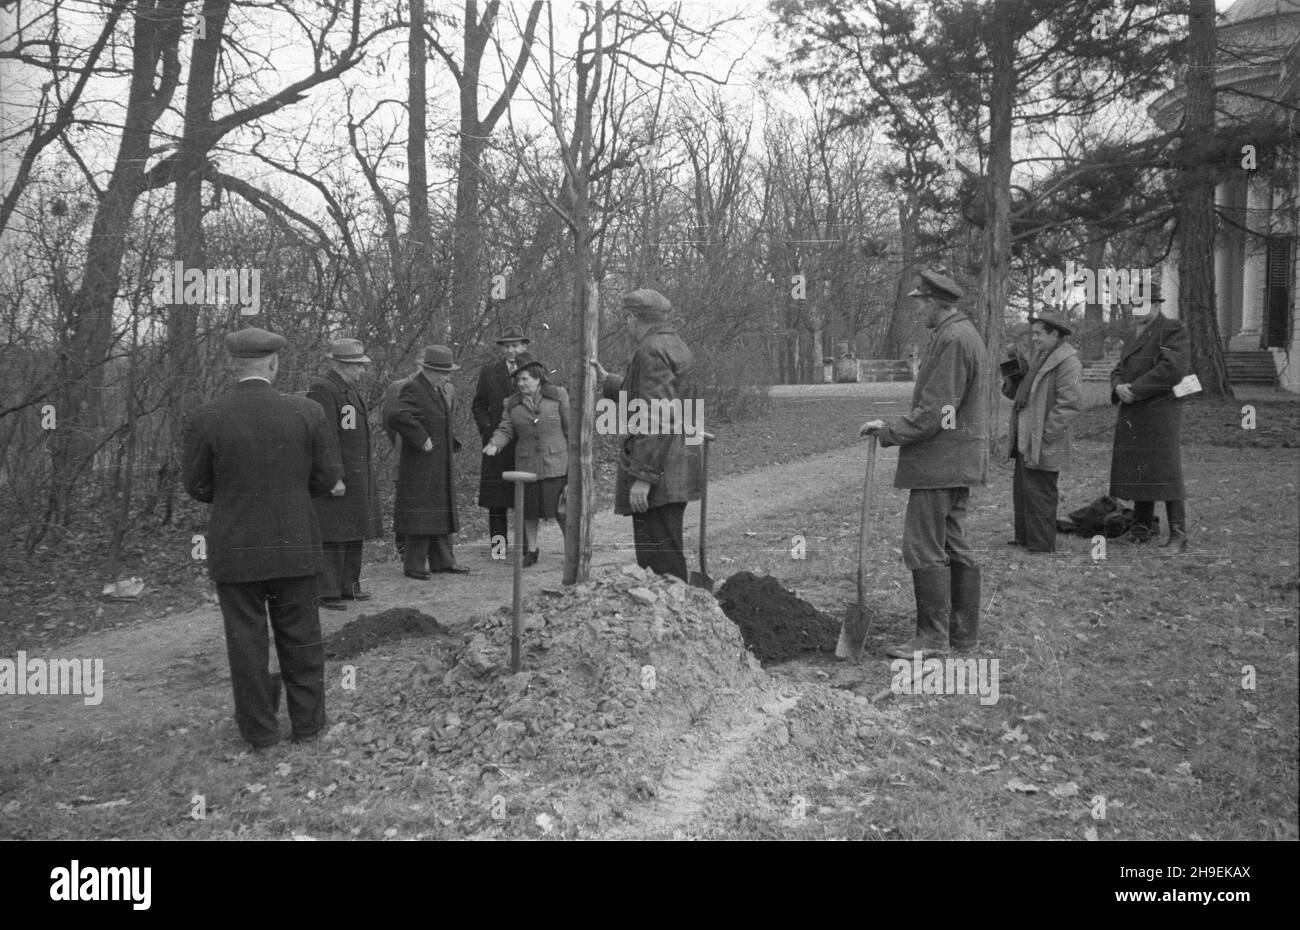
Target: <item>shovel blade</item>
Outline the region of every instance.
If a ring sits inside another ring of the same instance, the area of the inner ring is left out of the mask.
[[[691,571],[689,574],[689,585],[705,589],[712,593],[714,589],[714,580],[706,574],[696,571]]]
[[[870,617],[860,605],[851,605],[846,610],[835,652],[838,658],[856,661],[861,660],[870,626]]]

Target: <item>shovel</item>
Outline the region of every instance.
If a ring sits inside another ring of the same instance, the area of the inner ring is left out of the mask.
[[[699,547],[699,572],[689,571],[689,584],[712,592],[714,588],[714,580],[707,574],[706,561],[706,528],[708,489],[708,457],[709,443],[716,437],[706,432],[703,435],[701,471],[702,482],[700,504]]]
[[[877,437],[872,433],[868,444],[860,528],[856,590],[857,602],[846,609],[835,653],[837,657],[857,661],[861,659],[867,637],[873,617],[866,606],[866,593],[865,589],[867,540],[872,487],[877,446]]]
[[[502,475],[503,480],[515,483],[515,543],[513,555],[513,587],[511,641],[511,674],[520,672],[521,660],[522,616],[522,579],[523,555],[526,544],[526,535],[524,525],[524,507],[525,485],[538,481],[538,474],[524,471],[505,471]]]

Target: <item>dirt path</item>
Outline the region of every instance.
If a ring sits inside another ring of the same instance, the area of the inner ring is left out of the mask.
[[[65,740],[107,737],[136,726],[185,725],[202,709],[230,705],[229,678],[220,613],[215,604],[79,639],[59,646],[52,655],[28,657],[103,659],[103,702],[87,707],[80,696],[0,696],[0,758],[6,768],[55,754]],[[862,447],[851,447],[788,464],[767,467],[711,483],[709,532],[712,574],[721,581],[730,538],[759,527],[764,513],[788,511],[829,490],[843,489],[850,499],[858,493]],[[490,559],[483,539],[459,546],[459,558],[474,570],[467,576],[440,575],[427,583],[404,578],[398,562],[367,560],[362,581],[374,599],[345,611],[321,611],[322,627],[327,636],[362,613],[373,613],[393,607],[416,607],[455,629],[511,601],[510,563]],[[593,565],[620,564],[634,559],[629,520],[607,511],[595,515]],[[550,525],[542,531],[541,561],[524,575],[528,591],[561,584],[563,554],[560,533]],[[687,507],[687,547],[697,544],[698,508]],[[879,464],[882,475],[892,474],[897,450],[883,450]],[[685,787],[683,797],[694,797],[694,789]]]

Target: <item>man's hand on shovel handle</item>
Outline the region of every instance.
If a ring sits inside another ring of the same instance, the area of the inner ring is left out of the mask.
[[[875,435],[885,428],[886,424],[883,419],[876,419],[865,422],[861,427],[859,433],[860,436]]]

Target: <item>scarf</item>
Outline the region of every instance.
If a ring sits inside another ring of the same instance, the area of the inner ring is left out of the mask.
[[[1034,356],[1030,362],[1028,370],[1019,385],[1014,402],[1014,410],[1018,412],[1026,407],[1034,380],[1051,352],[1040,349]]]

